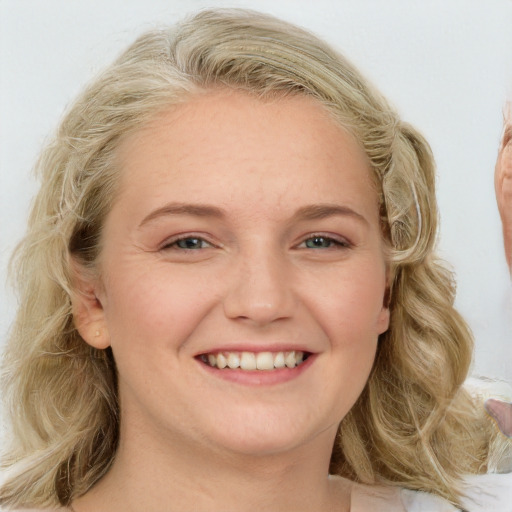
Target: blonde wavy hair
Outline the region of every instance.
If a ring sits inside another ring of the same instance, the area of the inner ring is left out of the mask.
[[[462,387],[472,358],[472,337],[464,321],[453,308],[454,286],[451,274],[434,255],[438,215],[435,196],[435,171],[431,150],[423,137],[397,114],[348,61],[310,33],[269,16],[242,10],[207,10],[172,28],[145,33],[84,91],[65,116],[52,142],[44,150],[36,167],[42,183],[31,212],[27,234],[13,258],[20,304],[3,362],[3,392],[12,418],[12,441],[3,463],[10,470],[0,490],[0,503],[11,506],[63,506],[84,493],[107,472],[116,454],[119,423],[115,363],[110,350],[99,351],[86,344],[74,327],[71,300],[73,292],[72,259],[93,271],[101,246],[102,224],[115,199],[118,176],[114,154],[121,138],[143,126],[165,108],[212,87],[235,88],[264,99],[296,94],[313,97],[327,108],[334,120],[352,132],[369,157],[379,193],[383,234],[390,248],[390,263],[393,279],[388,299],[391,312],[391,328],[381,336],[375,363],[366,387],[349,414],[342,420],[332,454],[331,472],[366,484],[385,483],[435,493],[457,504],[461,497],[460,474],[485,470],[490,428]]]

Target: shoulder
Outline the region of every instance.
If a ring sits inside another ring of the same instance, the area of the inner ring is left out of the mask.
[[[452,504],[440,497],[429,493],[410,490],[401,487],[381,486],[366,486],[357,484],[353,487],[351,512],[372,512],[377,510],[380,512],[457,512],[458,510]]]
[[[465,497],[463,501],[464,507],[472,512],[512,512],[512,473],[505,473],[501,474],[495,473],[476,475],[467,476],[464,481],[465,485]]]
[[[407,489],[401,489],[401,498],[406,512],[454,512],[458,510],[449,502],[438,496],[424,492],[414,491]]]
[[[464,482],[462,505],[464,509],[473,512],[512,512],[512,473],[500,474],[494,474],[472,475],[465,477]],[[402,489],[401,494],[402,501],[406,512],[451,512],[459,510],[448,502],[437,496],[427,493]]]
[[[383,512],[408,512],[404,508],[400,496],[400,488],[396,487],[375,485],[366,485],[354,482],[338,475],[329,475],[329,480],[349,498],[350,508],[350,512],[372,512],[376,511]]]
[[[403,504],[400,493],[400,487],[364,485],[356,483],[352,483],[351,490],[350,512],[368,512],[377,510],[380,512],[407,512]]]
[[[351,492],[351,512],[372,512],[376,511],[383,512],[455,512],[459,510],[447,501],[437,496],[423,492],[414,491],[406,489],[400,487],[380,485],[366,485],[350,482]]]

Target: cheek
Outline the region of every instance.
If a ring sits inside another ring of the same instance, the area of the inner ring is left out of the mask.
[[[213,304],[213,294],[206,295],[198,280],[191,281],[187,276],[187,272],[171,273],[165,265],[157,265],[151,268],[147,265],[133,265],[129,268],[125,267],[123,272],[114,274],[109,281],[105,311],[113,347],[120,344],[136,343],[142,347],[153,345],[181,345]]]
[[[372,273],[372,267],[368,266],[366,272],[347,272],[330,281],[326,288],[319,294],[315,307],[317,315],[331,339],[343,344],[348,345],[363,343],[366,339],[371,342],[376,341],[377,337],[388,328],[389,310],[383,306],[385,290],[385,270],[380,271],[377,266]]]

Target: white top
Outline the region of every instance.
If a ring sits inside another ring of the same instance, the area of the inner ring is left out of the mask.
[[[501,474],[492,473],[481,475],[470,475],[464,479],[467,486],[462,504],[467,511],[474,512],[512,512],[512,473]],[[351,512],[399,512],[455,512],[459,510],[442,498],[431,494],[403,489],[396,489],[400,501],[393,501],[391,493],[387,501],[369,501],[364,503],[358,499],[354,500],[354,494],[352,498]]]

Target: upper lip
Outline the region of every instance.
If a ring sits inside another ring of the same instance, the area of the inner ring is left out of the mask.
[[[274,353],[279,352],[284,352],[299,351],[312,354],[314,351],[304,345],[298,344],[274,343],[270,344],[268,343],[262,344],[246,343],[248,344],[222,345],[205,349],[197,352],[196,357],[205,354],[214,354],[224,352],[251,352],[255,353],[266,352],[270,352]]]

